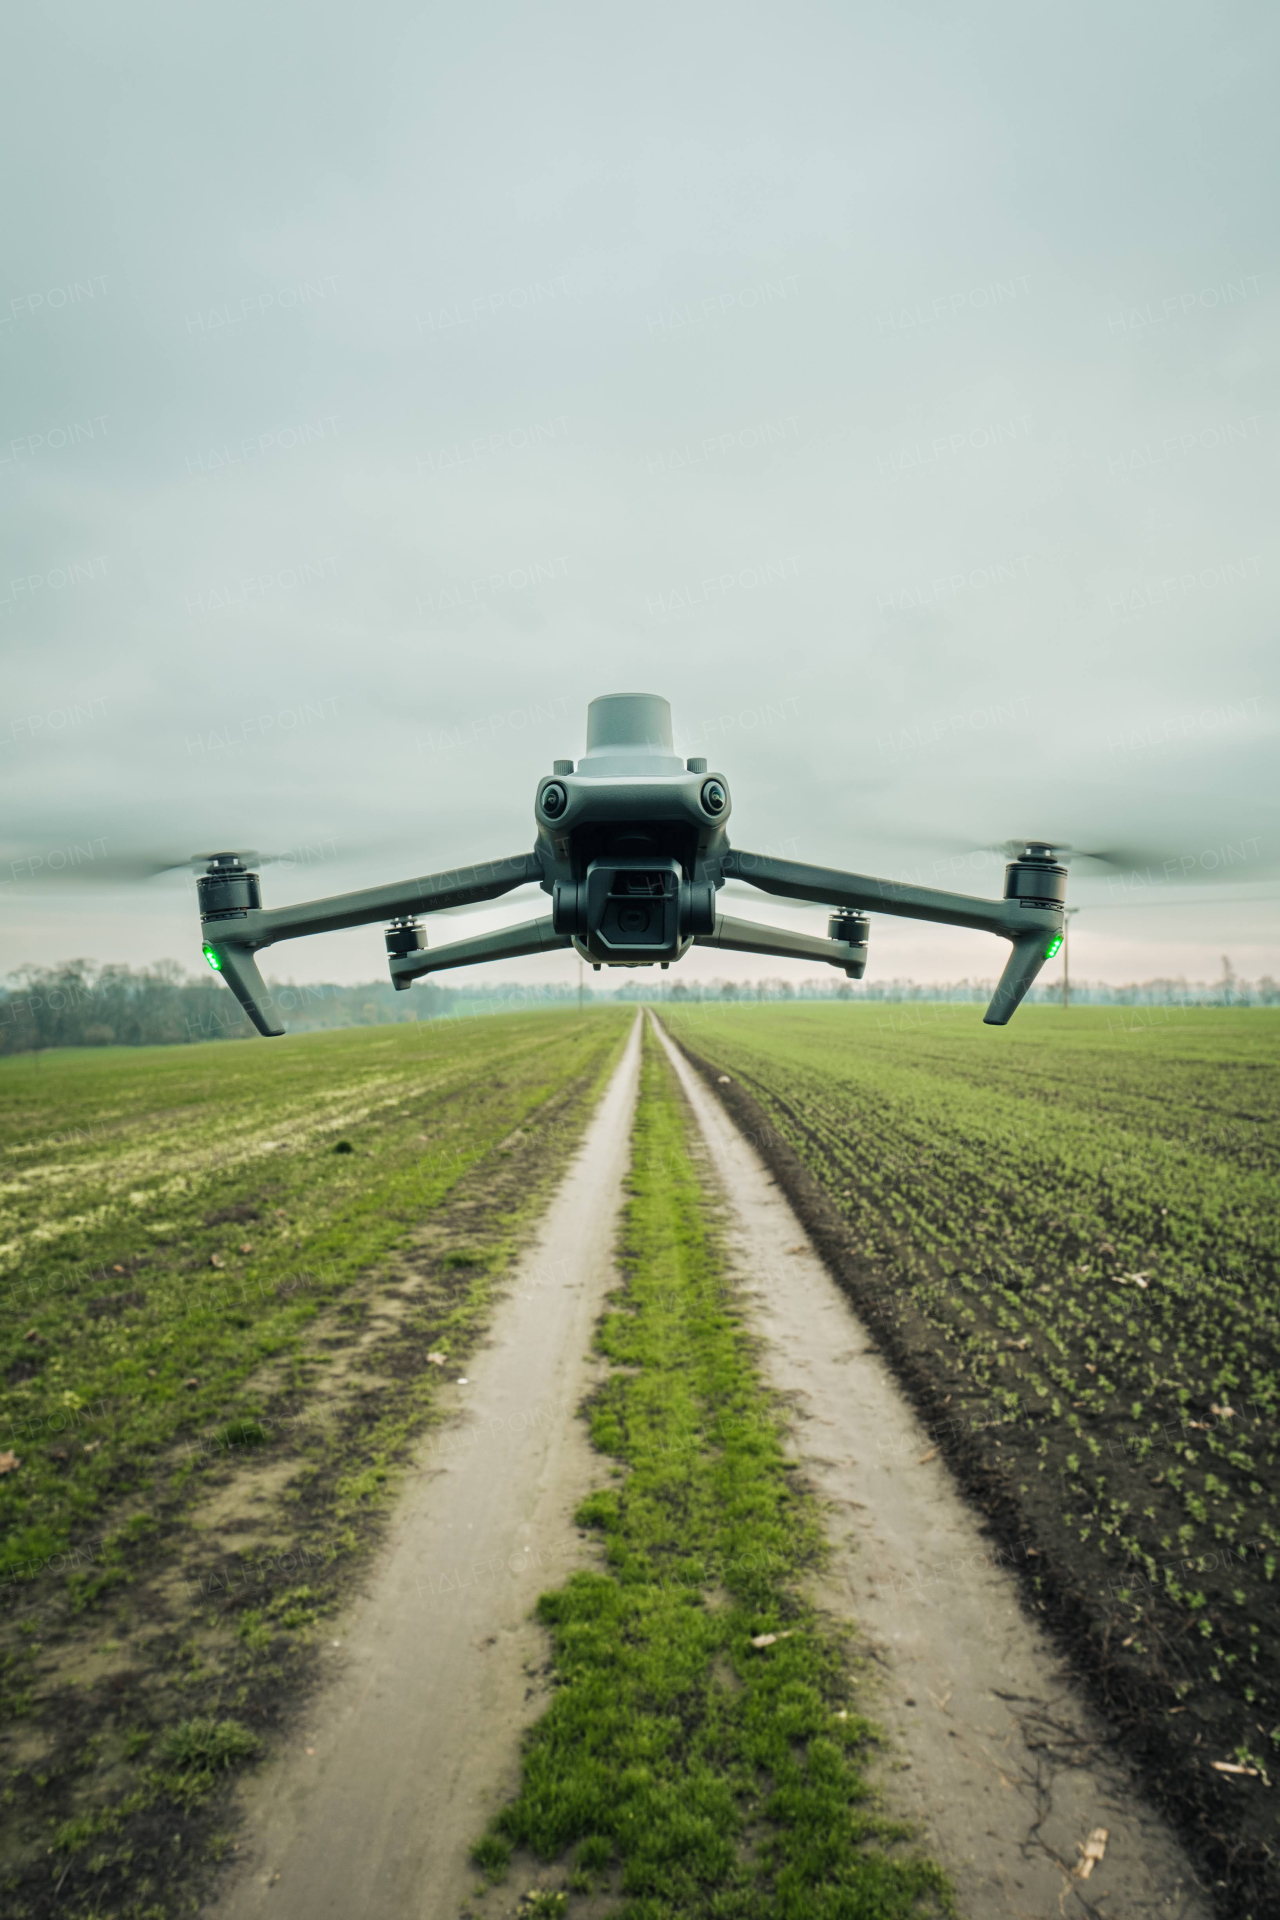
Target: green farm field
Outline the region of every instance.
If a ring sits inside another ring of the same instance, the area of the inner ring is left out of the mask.
[[[168,1914],[218,1846],[219,1784],[262,1746],[317,1659],[315,1623],[338,1604],[358,1573],[412,1443],[436,1419],[435,1395],[484,1327],[494,1291],[578,1139],[619,1055],[632,1013],[538,1013],[185,1047],[50,1052],[0,1061],[0,1280],[5,1417],[0,1434],[0,1558],[4,1827],[0,1905],[13,1914]],[[183,1851],[174,1854],[175,1809],[182,1815]]]
[[[967,1486],[1026,1572],[1026,1596],[1069,1643],[1102,1702],[1124,1724],[1149,1779],[1225,1874],[1266,1879],[1280,1777],[1280,1273],[1280,1016],[1264,1010],[1024,1007],[1008,1029],[984,1028],[979,1008],[955,1005],[704,1007],[666,1022],[764,1152]]]

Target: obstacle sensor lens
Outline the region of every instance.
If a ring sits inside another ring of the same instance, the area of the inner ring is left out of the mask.
[[[544,813],[551,818],[558,818],[565,810],[567,803],[567,792],[561,785],[553,782],[544,789],[541,802]]]
[[[705,783],[701,793],[702,804],[709,813],[716,815],[723,811],[727,801],[727,795],[724,787],[720,782],[712,780]]]

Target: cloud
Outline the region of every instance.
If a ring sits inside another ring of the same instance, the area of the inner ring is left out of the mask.
[[[1160,21],[1161,70],[1152,76],[1147,22],[1085,7],[1069,30],[1017,11],[973,23],[799,9],[784,32],[762,7],[723,21],[662,7],[634,21],[571,9],[557,31],[509,4],[447,18],[392,4],[356,31],[336,9],[262,17],[236,5],[209,20],[27,22],[6,129],[12,169],[43,157],[17,216],[0,316],[6,383],[0,478],[8,560],[0,588],[7,866],[102,836],[116,849],[337,846],[324,871],[336,887],[510,850],[530,840],[533,786],[553,758],[578,754],[588,699],[622,685],[659,690],[735,785],[734,833],[746,844],[787,838],[815,861],[873,869],[947,856],[946,833],[1151,837],[1199,852],[1257,837],[1273,849],[1275,432],[1263,354],[1276,326],[1268,195],[1276,138],[1263,78],[1277,25],[1267,14]],[[45,871],[38,912],[8,917],[2,963],[60,958],[80,898]],[[174,949],[173,895],[139,887],[112,925],[118,959]],[[1165,932],[1152,909],[1132,929],[1154,971]],[[350,948],[355,975],[382,965],[373,932]],[[1275,919],[1249,908],[1249,937],[1274,938]]]

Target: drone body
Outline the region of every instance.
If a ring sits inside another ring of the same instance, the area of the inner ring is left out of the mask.
[[[571,947],[594,966],[669,966],[695,945],[826,962],[859,979],[866,967],[870,910],[994,932],[1013,946],[985,1017],[988,1024],[1006,1024],[1044,963],[1060,947],[1067,874],[1048,843],[1029,843],[1006,869],[1005,898],[995,901],[789,862],[732,848],[726,832],[731,810],[728,782],[698,758],[682,761],[674,751],[669,704],[657,695],[615,694],[595,699],[589,707],[587,750],[578,763],[559,760],[539,782],[535,799],[536,842],[526,854],[286,908],[263,909],[258,877],[239,854],[214,855],[198,882],[206,958],[224,977],[261,1034],[281,1034],[254,954],[279,940],[384,920],[392,984],[405,991],[413,980],[447,968]],[[533,882],[551,897],[550,916],[429,949],[417,915],[490,900]],[[729,878],[776,896],[831,907],[827,938],[751,924],[720,913],[716,894]]]

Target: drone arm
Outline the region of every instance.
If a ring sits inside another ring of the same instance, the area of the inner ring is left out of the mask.
[[[732,851],[723,858],[722,873],[782,897],[865,911],[874,910],[996,933],[1010,940],[1013,946],[984,1018],[984,1024],[1006,1025],[1062,934],[1062,911],[1056,907],[1033,906],[1021,899],[990,900],[773,859],[769,856]]]
[[[342,929],[371,922],[396,919],[491,900],[522,885],[543,880],[543,867],[536,854],[528,853],[379,887],[279,908],[249,910],[235,918],[235,941],[255,949],[281,940]],[[206,927],[216,934],[222,922],[213,922]]]
[[[341,929],[374,921],[398,919],[492,899],[543,876],[542,864],[535,854],[531,853],[275,910],[252,908],[214,914],[202,920],[206,956],[223,977],[259,1033],[274,1038],[286,1030],[271,1012],[272,994],[261,976],[254,955],[257,950],[280,940]]]
[[[867,945],[837,941],[790,930],[761,926],[717,913],[713,932],[694,936],[694,945],[774,956],[825,961],[833,965],[860,969],[867,956]]]
[[[413,980],[434,972],[484,961],[523,957],[550,950],[567,948],[572,944],[570,936],[556,933],[550,916],[458,941],[430,951],[426,950],[391,957],[389,963],[393,986],[398,990],[407,990]]]
[[[1017,900],[993,900],[776,859],[732,849],[723,857],[722,876],[741,880],[765,892],[785,898],[869,912],[876,911],[998,933],[1011,938],[1042,922],[1047,932],[1057,929],[1059,915],[1028,910]]]

